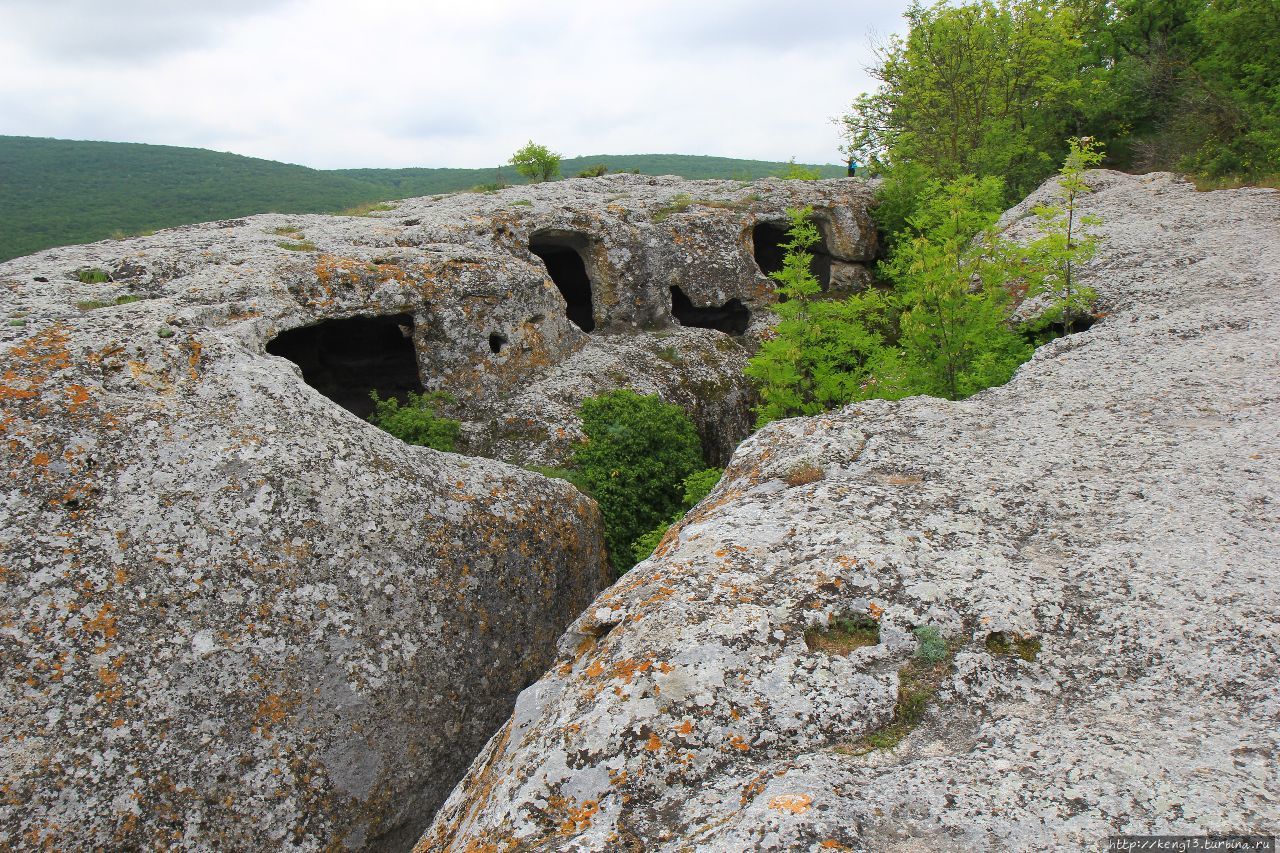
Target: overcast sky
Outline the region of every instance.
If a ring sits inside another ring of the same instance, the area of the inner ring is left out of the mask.
[[[840,138],[832,119],[873,83],[865,76],[873,41],[900,29],[907,0],[547,0],[519,3],[502,0],[191,0],[0,0],[0,134],[195,146],[323,168],[418,166],[484,167],[501,163],[529,138],[564,154],[682,153],[807,162],[838,162]]]

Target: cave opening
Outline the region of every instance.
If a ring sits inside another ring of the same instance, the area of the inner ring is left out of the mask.
[[[754,256],[761,271],[767,276],[782,269],[785,252],[784,245],[788,239],[785,223],[766,221],[761,221],[754,226],[752,234]],[[827,291],[830,285],[831,277],[832,259],[822,224],[818,222],[819,233],[823,236],[821,242],[810,249],[813,256],[810,265],[810,271],[818,279],[822,291]]]
[[[496,332],[490,334],[488,340],[491,353],[495,354],[499,354],[505,346],[510,342],[506,335]]]
[[[595,326],[591,284],[581,250],[585,245],[585,236],[570,234],[536,234],[530,237],[529,251],[542,259],[552,280],[556,285],[566,303],[566,314],[569,320],[585,332],[592,332]]]
[[[307,384],[352,413],[366,419],[374,411],[370,391],[376,391],[381,398],[395,397],[404,400],[408,392],[423,393],[412,336],[413,318],[409,313],[391,315],[363,316],[331,320],[283,332],[267,343],[266,352],[286,358],[298,365]]]
[[[670,290],[672,303],[672,314],[681,326],[714,329],[730,335],[740,335],[745,333],[750,324],[750,311],[739,299],[733,298],[720,306],[695,306],[679,286],[672,286]]]
[[[1022,333],[1024,339],[1034,346],[1038,347],[1051,341],[1069,334],[1075,334],[1086,331],[1097,322],[1097,318],[1087,315],[1073,316],[1069,330],[1062,322],[1050,322],[1039,324],[1032,323],[1024,325]]]

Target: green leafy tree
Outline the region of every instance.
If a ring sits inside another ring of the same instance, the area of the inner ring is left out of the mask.
[[[685,477],[703,468],[699,437],[689,417],[677,406],[664,403],[655,395],[644,396],[623,388],[585,400],[579,411],[587,441],[576,450],[573,460],[578,472],[573,480],[593,496],[599,505],[604,519],[606,541],[614,567],[620,574],[631,567],[635,540],[680,509]]]
[[[1032,351],[1026,341],[1008,326],[1008,281],[1017,271],[1017,256],[1010,245],[996,238],[991,229],[1001,210],[1002,188],[998,179],[967,176],[944,184],[933,183],[926,191],[920,209],[909,221],[911,235],[901,238],[892,256],[880,269],[894,284],[893,299],[900,312],[898,346],[884,362],[881,379],[883,396],[922,393],[959,400],[985,388],[1005,382]]]
[[[1030,244],[1023,253],[1030,295],[1050,293],[1054,307],[1041,319],[1041,324],[1058,323],[1065,334],[1070,334],[1080,317],[1087,315],[1098,296],[1093,289],[1080,286],[1075,279],[1075,268],[1095,256],[1098,238],[1088,228],[1100,224],[1100,218],[1080,212],[1081,197],[1093,191],[1086,180],[1085,171],[1101,163],[1102,155],[1095,140],[1087,137],[1070,139],[1069,152],[1061,168],[1057,191],[1058,203],[1034,208],[1041,237]]]
[[[879,171],[908,162],[918,163],[943,181],[967,174],[1004,176],[1008,201],[1022,196],[1051,172],[1063,139],[1088,95],[1091,78],[1080,66],[1081,4],[1032,0],[977,0],[959,5],[940,0],[929,5],[914,2],[905,13],[909,29],[905,37],[893,36],[880,48],[872,74],[881,82],[876,91],[858,97],[843,120],[847,154]]]
[[[509,161],[519,174],[536,183],[551,180],[560,175],[560,156],[545,146],[537,144],[530,140],[527,144],[514,153]]]
[[[394,396],[383,401],[375,390],[370,393],[375,409],[368,419],[380,428],[407,443],[450,452],[454,451],[460,432],[459,421],[438,416],[436,405],[448,397],[438,393],[419,394],[409,391],[404,406]]]
[[[723,469],[709,468],[691,474],[683,481],[684,491],[682,509],[667,521],[661,523],[635,540],[632,547],[632,551],[636,564],[650,557],[672,525],[676,524],[686,513],[707,497],[717,484],[723,474]]]
[[[757,427],[780,418],[820,412],[858,397],[866,383],[869,366],[880,352],[888,317],[888,305],[877,291],[869,291],[844,300],[820,300],[821,286],[811,269],[812,249],[822,238],[811,218],[811,207],[787,210],[789,224],[782,268],[770,275],[778,282],[779,303],[774,307],[780,318],[770,337],[765,339],[745,370],[755,382],[763,401],[757,410]]]

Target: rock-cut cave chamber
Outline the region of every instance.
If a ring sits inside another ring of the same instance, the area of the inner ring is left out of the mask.
[[[407,392],[423,392],[412,335],[413,317],[403,313],[394,315],[362,316],[330,320],[282,332],[265,346],[268,353],[286,358],[298,365],[307,384],[353,413],[363,418],[372,413],[374,407],[369,393],[376,390],[381,398],[397,397],[403,399]]]
[[[788,241],[785,223],[766,221],[761,221],[756,224],[752,232],[753,251],[758,267],[767,276],[782,269],[785,251],[783,245]],[[810,249],[813,257],[810,266],[810,270],[818,280],[823,291],[829,289],[831,278],[832,258],[828,248],[826,235],[821,222],[816,222],[822,237],[821,242]]]
[[[529,250],[543,261],[552,280],[565,300],[567,318],[585,332],[592,332],[595,326],[591,283],[582,254],[586,241],[585,235],[568,233],[534,234],[530,239]]]

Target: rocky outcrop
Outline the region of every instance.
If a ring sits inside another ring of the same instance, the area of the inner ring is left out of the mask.
[[[517,461],[560,461],[574,447],[578,402],[598,390],[627,385],[683,403],[698,417],[710,455],[726,455],[749,425],[741,365],[772,288],[753,260],[753,229],[796,203],[813,203],[824,218],[834,265],[871,257],[861,182],[735,184],[619,176],[405,202],[369,217],[261,216],[46,252],[0,265],[0,453],[5,478],[0,523],[0,847],[245,849],[408,848],[524,687],[544,671],[561,632],[608,580],[598,510],[570,486],[493,461],[409,447],[361,420],[370,396],[425,389],[452,392],[469,449]],[[673,308],[710,328],[681,326]]]
[[[1102,216],[1105,241],[1084,275],[1101,294],[1107,316],[1088,331],[1045,345],[1009,384],[957,403],[925,398],[859,404],[829,415],[774,423],[742,444],[716,491],[671,532],[657,553],[600,597],[563,637],[555,667],[521,694],[512,717],[482,752],[420,843],[418,850],[752,850],[1085,849],[1116,833],[1272,832],[1280,822],[1280,515],[1280,337],[1280,193],[1261,189],[1200,193],[1171,176],[1095,172],[1087,211]],[[886,735],[922,641],[915,628],[935,627],[955,650],[920,725],[896,745]],[[877,638],[838,651],[820,637],[841,619],[878,622]],[[1026,204],[1005,219],[1010,234],[1027,233]]]

